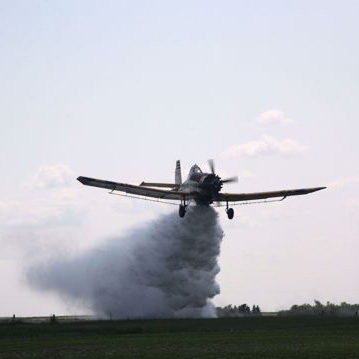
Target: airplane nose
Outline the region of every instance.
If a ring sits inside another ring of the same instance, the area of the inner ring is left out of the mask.
[[[200,184],[200,188],[201,188],[212,191],[217,193],[221,190],[222,186],[222,183],[220,177],[217,175],[212,174],[208,174],[208,175],[204,177]]]

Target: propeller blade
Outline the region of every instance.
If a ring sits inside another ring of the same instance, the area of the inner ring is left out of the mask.
[[[236,176],[228,178],[220,181],[222,182],[220,183],[234,183],[238,182],[238,177]]]
[[[213,159],[209,159],[208,162],[210,169],[212,174],[215,174],[215,170],[214,163]]]

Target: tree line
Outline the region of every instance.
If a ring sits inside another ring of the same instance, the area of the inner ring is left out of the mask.
[[[280,315],[320,315],[325,316],[323,315],[338,316],[358,316],[359,310],[359,304],[350,304],[343,302],[340,304],[335,304],[328,301],[326,304],[322,304],[319,300],[315,300],[314,305],[308,304],[294,305],[288,310],[283,310],[277,313]]]
[[[237,317],[253,315],[257,315],[257,316],[261,315],[261,310],[259,306],[258,305],[254,305],[253,304],[252,309],[246,304],[238,305],[239,306],[229,304],[229,305],[222,307],[217,307],[216,309],[218,318],[219,317]]]

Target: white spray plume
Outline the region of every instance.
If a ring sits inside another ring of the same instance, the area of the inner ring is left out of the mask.
[[[39,289],[54,291],[67,298],[82,303],[100,317],[122,318],[169,318],[192,317],[216,317],[215,309],[209,300],[219,293],[219,287],[214,278],[219,271],[217,260],[220,250],[220,244],[223,237],[223,232],[218,222],[218,215],[212,207],[189,207],[185,218],[180,219],[176,213],[167,214],[121,238],[111,239],[99,248],[91,250],[82,255],[72,259],[63,259],[44,265],[32,267],[28,273],[28,279],[31,285]]]

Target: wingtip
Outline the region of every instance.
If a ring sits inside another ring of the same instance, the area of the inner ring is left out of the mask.
[[[79,176],[78,178],[77,176],[77,180],[81,183],[84,184],[84,177],[83,176]]]
[[[314,192],[326,189],[328,187],[323,186],[322,187],[318,187],[313,189],[313,193]]]

